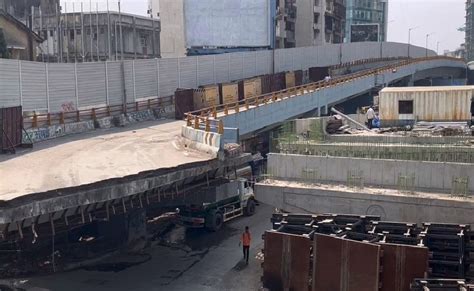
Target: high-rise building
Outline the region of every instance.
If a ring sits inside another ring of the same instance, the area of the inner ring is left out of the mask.
[[[388,0],[346,0],[346,17],[345,38],[345,42],[374,41],[386,41],[387,39]]]
[[[159,18],[160,16],[159,5],[160,0],[148,0],[148,9],[147,14],[151,16],[149,17],[155,18]]]
[[[296,10],[295,33],[296,47],[322,45],[330,43],[340,43],[343,41],[346,12],[345,4],[344,0],[296,0]]]
[[[296,0],[276,0],[275,30],[275,48],[291,48],[296,46],[295,41],[295,33],[296,11],[297,13],[296,4]]]
[[[466,3],[466,17],[465,38],[465,48],[467,61],[474,61],[474,0],[467,0]]]

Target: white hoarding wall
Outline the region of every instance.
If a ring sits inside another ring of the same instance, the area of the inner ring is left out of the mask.
[[[362,59],[385,57],[407,57],[408,48],[407,44],[393,43],[361,42],[357,43],[334,44],[322,46],[282,49],[274,51],[268,50],[222,54],[218,55],[152,59],[120,62],[103,62],[68,64],[46,63],[0,59],[0,107],[5,107],[22,105],[24,111],[50,112],[64,112],[93,107],[101,107],[105,105],[119,105],[125,101],[130,102],[139,101],[159,96],[163,97],[173,95],[177,88],[195,88],[199,86],[232,81],[271,73],[298,70],[303,70],[313,67],[330,66]],[[409,54],[413,57],[424,57],[427,49],[411,46]],[[432,56],[436,53],[430,50],[427,55]]]
[[[185,0],[185,7],[186,41],[187,47],[265,47],[270,46],[270,17],[269,0]]]

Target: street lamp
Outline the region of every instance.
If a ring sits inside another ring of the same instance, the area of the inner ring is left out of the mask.
[[[426,47],[425,45],[426,51],[426,57],[428,57],[428,40],[430,36],[434,34],[434,32],[426,34]]]
[[[410,58],[410,49],[411,35],[411,31],[416,29],[420,27],[418,26],[410,28],[409,27],[408,34],[408,58]]]

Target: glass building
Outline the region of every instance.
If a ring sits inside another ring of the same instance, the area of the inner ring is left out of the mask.
[[[356,40],[351,37],[358,33],[363,33],[363,30],[372,30],[377,29],[379,32],[374,34],[378,37],[366,39],[368,41],[386,41],[387,37],[388,2],[388,0],[346,0],[346,19],[345,42],[364,41],[362,40]]]

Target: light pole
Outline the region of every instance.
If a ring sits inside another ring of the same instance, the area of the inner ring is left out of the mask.
[[[430,36],[434,34],[433,32],[431,33],[426,34],[426,47],[425,45],[426,51],[426,57],[428,57],[428,40]]]
[[[408,34],[408,58],[410,58],[410,49],[411,35],[411,31],[416,29],[420,27],[418,26],[410,28],[409,27]]]

